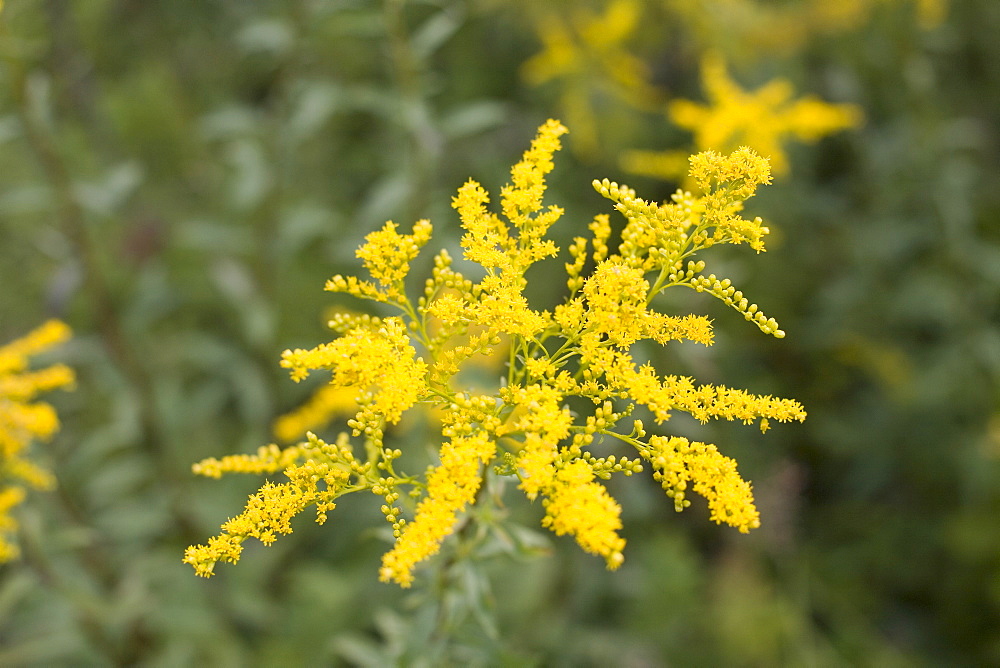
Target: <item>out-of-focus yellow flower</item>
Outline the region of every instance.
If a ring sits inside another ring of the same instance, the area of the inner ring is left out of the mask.
[[[582,7],[574,7],[565,11],[540,3],[532,3],[527,14],[543,46],[543,50],[525,61],[521,69],[526,83],[535,86],[552,83],[560,87],[560,104],[563,116],[574,129],[574,150],[587,158],[598,152],[599,142],[598,114],[594,112],[595,101],[601,97],[610,97],[641,108],[648,107],[661,97],[649,82],[648,68],[643,61],[626,50],[627,42],[641,22],[642,4],[634,0],[612,0],[601,15]]]
[[[18,526],[10,511],[24,500],[27,488],[50,489],[56,482],[50,472],[28,459],[27,450],[32,442],[49,440],[59,428],[59,421],[55,410],[50,404],[36,400],[37,396],[50,390],[72,386],[75,373],[68,367],[59,363],[37,371],[29,371],[29,361],[31,357],[52,348],[69,339],[71,333],[69,327],[57,320],[50,320],[25,336],[0,347],[0,563],[16,558],[20,552],[13,538]]]
[[[772,55],[793,53],[802,47],[815,29],[805,11],[807,3],[802,0],[778,3],[755,0],[663,0],[673,17],[684,25],[685,32],[696,39],[702,50],[725,49],[730,56],[742,59],[751,59],[762,54]],[[822,4],[833,6],[849,5],[872,0],[818,0]]]
[[[307,431],[316,431],[325,426],[334,418],[341,415],[352,415],[359,409],[356,399],[358,389],[329,384],[320,387],[305,403],[294,410],[279,417],[274,421],[273,430],[276,438],[285,443],[294,441]]]
[[[778,175],[787,174],[789,167],[784,145],[790,138],[809,143],[838,131],[859,126],[864,118],[861,110],[856,105],[827,103],[811,95],[793,100],[793,88],[787,80],[775,79],[755,91],[744,91],[730,77],[719,53],[711,53],[702,60],[702,79],[707,105],[681,99],[669,103],[668,115],[675,124],[692,132],[696,151],[719,151],[726,153],[740,146],[747,146],[769,159],[771,171]],[[655,152],[633,151],[623,156],[623,168],[630,172],[674,181],[683,175],[682,166],[686,152],[676,151]]]
[[[948,0],[916,0],[918,19],[923,27],[930,29],[939,25],[944,21],[947,15],[949,5]]]
[[[841,0],[837,2],[830,2],[826,0],[811,0],[805,2],[801,12],[801,20],[812,28],[814,32],[828,32],[860,29],[870,17],[871,12],[879,5],[890,5],[911,4],[915,9],[917,21],[920,27],[928,30],[939,26],[947,16],[949,5],[949,0]]]
[[[723,50],[730,58],[745,62],[759,58],[762,54],[787,56],[797,53],[814,37],[863,30],[871,20],[874,11],[888,5],[909,5],[915,8],[918,24],[923,29],[931,29],[941,24],[947,16],[949,0],[795,0],[777,3],[764,0],[664,0],[664,4],[674,19],[683,25],[685,33],[694,37],[701,50]]]

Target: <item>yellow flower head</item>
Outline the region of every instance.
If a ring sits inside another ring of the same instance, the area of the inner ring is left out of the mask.
[[[589,306],[588,321],[594,331],[606,336],[618,346],[626,347],[649,334],[646,303],[650,287],[641,268],[628,266],[619,258],[607,260],[599,264],[590,278],[586,280],[583,291]]]
[[[366,242],[356,252],[356,256],[361,259],[371,275],[379,282],[379,288],[367,281],[361,281],[354,277],[346,279],[338,275],[328,281],[326,287],[327,291],[344,292],[359,297],[396,304],[404,298],[403,281],[409,271],[409,263],[418,255],[420,248],[428,242],[432,233],[432,227],[429,221],[422,220],[414,224],[412,235],[398,234],[396,225],[390,221],[385,224],[382,229],[366,235]]]
[[[318,524],[325,523],[327,511],[334,509],[336,497],[353,490],[352,480],[365,477],[372,467],[356,461],[345,435],[334,444],[328,444],[309,433],[307,441],[282,451],[273,445],[259,450],[257,455],[229,456],[220,460],[208,459],[195,465],[194,472],[211,477],[218,477],[225,472],[256,473],[273,473],[281,469],[288,482],[278,484],[266,482],[256,494],[250,496],[243,512],[222,525],[222,533],[208,540],[208,544],[187,547],[183,561],[194,567],[196,574],[205,577],[213,576],[215,564],[220,561],[236,564],[242,553],[242,544],[249,537],[256,538],[265,545],[273,544],[279,534],[292,533],[291,519],[308,507],[315,506]]]
[[[357,250],[356,254],[389,297],[399,298],[404,279],[409,271],[409,264],[418,254],[420,249],[431,238],[432,226],[428,220],[420,220],[414,226],[412,235],[402,235],[396,232],[396,225],[390,221],[380,230],[373,232],[366,236],[366,243]]]

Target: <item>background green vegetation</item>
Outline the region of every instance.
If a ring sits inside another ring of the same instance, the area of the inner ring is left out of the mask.
[[[553,236],[566,241],[607,205],[590,187],[591,178],[625,180],[647,198],[666,198],[677,185],[627,177],[617,165],[623,150],[678,148],[687,140],[655,107],[639,108],[602,83],[597,65],[584,88],[599,139],[597,152],[574,152],[571,122],[558,79],[532,88],[521,75],[522,62],[542,49],[531,8],[546,2],[8,0],[0,18],[0,340],[10,340],[52,316],[63,317],[75,329],[74,341],[58,353],[79,375],[78,390],[53,396],[65,426],[52,446],[37,450],[61,483],[54,493],[34,493],[20,512],[24,558],[0,568],[0,665],[404,665],[447,659],[423,651],[427,620],[410,612],[429,591],[409,592],[376,582],[379,555],[387,548],[377,498],[345,498],[324,528],[302,516],[294,534],[267,549],[250,547],[238,567],[221,566],[210,582],[180,562],[184,547],[215,533],[261,482],[251,478],[195,480],[191,462],[218,454],[247,452],[271,440],[270,424],[309,395],[276,365],[285,347],[310,347],[326,338],[323,311],[339,298],[321,291],[328,276],[356,271],[354,247],[388,218],[408,227],[418,217],[431,217],[438,244],[458,248],[452,192],[471,175],[495,193],[541,122],[553,115],[571,124],[548,201],[568,209]],[[791,149],[792,172],[749,203],[749,211],[772,222],[770,252],[756,257],[744,249],[718,254],[729,275],[789,334],[779,342],[763,335],[709,297],[685,293],[668,307],[715,317],[717,346],[683,346],[659,361],[709,382],[800,399],[811,415],[804,425],[781,425],[766,434],[728,424],[701,427],[676,418],[666,427],[716,444],[754,481],[764,526],[747,537],[709,523],[699,502],[680,516],[647,475],[611,489],[625,509],[626,563],[616,574],[566,540],[526,531],[524,552],[544,552],[543,558],[502,555],[483,563],[500,631],[494,637],[458,604],[450,660],[458,665],[987,665],[1000,663],[1000,4],[994,0],[956,0],[938,25],[919,24],[915,2],[877,2],[852,25],[814,32],[794,45],[742,41],[737,10],[755,2],[645,2],[647,12],[622,47],[646,64],[662,96],[699,100],[698,60],[707,47],[729,55],[733,77],[751,88],[779,75],[790,78],[799,92],[859,104],[867,114],[863,128]],[[541,510],[512,502],[525,527],[536,528]],[[561,284],[558,261],[538,285]],[[584,2],[551,3],[569,18]],[[539,306],[560,296],[538,289]]]

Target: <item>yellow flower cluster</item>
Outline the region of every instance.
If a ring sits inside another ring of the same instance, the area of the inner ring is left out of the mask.
[[[415,351],[406,332],[405,326],[399,318],[388,318],[371,327],[359,326],[335,341],[310,350],[287,350],[282,354],[281,366],[290,370],[292,378],[297,381],[306,377],[311,370],[327,369],[333,372],[333,382],[337,387],[357,388],[364,393],[358,397],[359,403],[372,407],[389,423],[398,422],[403,412],[415,403],[425,392],[423,381],[428,366],[419,358],[414,359]],[[394,287],[379,296],[390,296]],[[402,252],[397,246],[393,251]]]
[[[414,522],[409,523],[394,548],[383,557],[383,564],[380,574],[382,580],[393,580],[406,587],[412,583],[414,565],[436,553],[445,537],[451,533],[458,519],[458,513],[474,501],[482,481],[482,466],[492,461],[496,453],[496,444],[488,433],[480,431],[467,436],[455,436],[440,449],[441,463],[427,475],[426,495],[417,506]]]
[[[243,512],[222,525],[222,533],[210,539],[206,545],[191,546],[186,551],[183,561],[193,566],[199,576],[210,577],[217,561],[236,563],[241,555],[244,541],[249,537],[256,538],[265,545],[273,543],[279,534],[292,533],[291,519],[307,508],[315,505],[318,523],[325,523],[327,511],[332,510],[338,497],[349,492],[370,488],[370,465],[355,460],[347,435],[342,435],[335,444],[328,444],[309,432],[306,442],[281,450],[274,445],[260,448],[256,455],[239,455],[205,460],[194,466],[195,473],[217,478],[226,473],[273,473],[281,470],[289,481],[281,484],[267,483],[255,494],[250,497]]]
[[[651,436],[648,447],[643,449],[643,456],[649,460],[654,470],[653,477],[675,501],[675,508],[679,511],[691,504],[684,496],[689,483],[693,483],[693,490],[708,499],[712,520],[718,523],[724,522],[739,529],[743,533],[760,526],[759,514],[753,504],[751,486],[739,476],[734,460],[721,454],[714,445],[690,441],[684,438]]]
[[[603,486],[595,481],[595,473],[590,463],[582,459],[577,459],[568,463],[556,473],[544,503],[546,513],[541,523],[559,535],[569,534],[575,536],[578,543],[586,552],[604,557],[609,568],[616,569],[624,560],[623,551],[626,541],[616,533],[623,527],[619,516],[621,509]]]
[[[794,138],[804,142],[814,142],[827,135],[860,125],[863,117],[860,109],[854,105],[827,103],[812,95],[794,100],[792,84],[785,79],[774,79],[755,91],[744,91],[731,79],[720,54],[711,52],[703,58],[701,67],[702,83],[708,104],[679,99],[668,104],[668,116],[676,125],[693,133],[695,150],[699,151],[712,150],[727,152],[744,145],[769,158],[771,169],[779,176],[788,172],[788,160],[783,147],[786,138]],[[623,168],[630,172],[669,180],[677,179],[685,174],[686,154],[678,151],[631,151],[623,157]]]
[[[0,563],[16,558],[20,552],[12,537],[19,525],[10,512],[24,500],[27,488],[49,489],[56,484],[52,474],[26,458],[26,451],[33,441],[49,440],[59,428],[59,422],[55,409],[48,403],[36,401],[37,396],[54,389],[70,386],[74,383],[74,373],[68,366],[57,364],[35,371],[29,371],[29,358],[69,339],[71,331],[63,322],[51,320],[19,339],[0,347]]]
[[[566,300],[552,311],[533,309],[524,295],[530,266],[559,252],[545,232],[564,214],[561,208],[543,204],[546,179],[566,128],[554,119],[545,123],[500,193],[500,215],[489,210],[489,193],[475,180],[462,185],[453,201],[465,232],[462,241],[464,257],[482,269],[475,281],[454,270],[449,253],[440,251],[419,300],[411,301],[405,285],[411,261],[431,236],[430,222],[418,221],[411,234],[400,233],[392,222],[368,236],[359,253],[375,282],[335,275],[326,288],[379,303],[399,314],[383,317],[340,314],[330,324],[337,338],[310,350],[285,351],[281,363],[297,381],[316,369],[331,372],[330,396],[305,412],[322,413],[350,392],[356,413],[347,423],[364,442],[366,459],[355,458],[346,433],[331,447],[309,433],[306,442],[286,448],[267,446],[254,455],[210,459],[195,465],[196,472],[213,478],[228,472],[284,473],[288,483],[267,483],[209,544],[190,547],[184,559],[201,575],[210,576],[217,561],[237,561],[245,538],[255,537],[265,544],[290,531],[292,516],[314,505],[322,522],[340,494],[366,489],[386,500],[381,509],[392,529],[396,544],[383,556],[380,579],[410,587],[416,566],[437,553],[479,498],[487,476],[512,476],[529,499],[541,498],[544,525],[558,535],[571,535],[582,548],[615,569],[623,560],[621,509],[601,482],[617,474],[634,475],[648,463],[679,511],[689,503],[683,495],[689,485],[707,499],[712,519],[746,531],[760,525],[749,484],[740,478],[733,462],[712,446],[678,437],[647,436],[640,419],[626,433],[617,425],[640,407],[661,423],[680,410],[700,420],[726,419],[761,425],[805,419],[800,403],[659,373],[651,363],[637,364],[630,353],[634,343],[647,340],[663,345],[684,339],[710,346],[713,339],[711,322],[703,316],[663,314],[653,309],[653,300],[667,288],[682,286],[720,298],[764,332],[780,338],[785,333],[727,280],[704,274],[705,263],[691,256],[717,243],[742,244],[763,252],[768,229],[759,218],[743,218],[744,201],[771,178],[767,161],[745,147],[726,155],[708,151],[690,158],[690,179],[702,193],[677,192],[668,203],[646,202],[628,187],[605,180],[593,184],[625,219],[616,253],[608,244],[612,231],[608,215],[597,215],[589,226],[590,237],[576,237],[569,249]],[[403,451],[386,447],[384,429],[417,404],[437,411],[442,426],[438,462],[422,477],[396,473],[395,463]],[[496,389],[473,394],[455,378],[467,361],[505,347],[510,354],[505,376]],[[409,522],[398,502],[402,485],[417,499]],[[594,406],[592,414],[579,413],[580,404]]]

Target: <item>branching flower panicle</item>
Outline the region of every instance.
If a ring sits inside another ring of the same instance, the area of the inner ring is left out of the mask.
[[[529,267],[559,252],[545,232],[564,214],[562,208],[543,204],[547,177],[566,128],[553,119],[545,123],[500,193],[500,214],[489,210],[490,194],[475,180],[462,185],[453,201],[464,230],[463,256],[483,270],[475,281],[455,270],[448,252],[441,251],[417,301],[412,301],[406,285],[410,264],[432,235],[429,221],[419,221],[408,235],[391,223],[369,235],[358,253],[374,281],[335,275],[326,288],[378,303],[392,313],[379,317],[341,314],[329,323],[337,338],[310,350],[285,351],[280,362],[297,381],[316,371],[329,372],[332,382],[286,422],[285,431],[322,420],[338,410],[350,409],[352,434],[341,434],[332,446],[309,432],[305,441],[283,449],[271,445],[251,454],[201,461],[194,471],[214,478],[226,473],[283,474],[287,482],[268,482],[249,500],[244,512],[224,524],[222,534],[189,549],[184,559],[202,576],[212,576],[217,561],[237,562],[245,540],[252,536],[266,545],[292,530],[292,517],[311,506],[322,523],[340,495],[365,489],[378,496],[396,542],[383,558],[380,579],[410,587],[417,566],[437,553],[471,506],[485,502],[480,493],[488,476],[511,476],[530,500],[541,499],[543,527],[574,538],[581,548],[616,568],[624,561],[621,509],[602,482],[614,476],[641,473],[645,463],[679,510],[689,505],[688,489],[706,498],[711,519],[746,532],[760,524],[750,485],[739,476],[735,462],[712,445],[677,436],[647,435],[641,419],[621,426],[640,406],[660,425],[680,410],[700,421],[737,420],[767,430],[771,422],[803,421],[806,413],[798,402],[695,381],[691,377],[661,374],[651,363],[637,364],[630,353],[634,343],[647,340],[663,345],[682,340],[712,345],[712,323],[706,316],[658,313],[654,299],[667,288],[685,287],[717,297],[766,333],[781,338],[785,332],[727,280],[705,272],[705,262],[693,256],[717,243],[744,244],[761,253],[769,230],[760,218],[743,217],[744,202],[771,179],[768,162],[746,147],[724,154],[707,151],[691,157],[689,175],[701,194],[679,191],[667,203],[646,202],[628,187],[606,180],[593,183],[625,219],[618,247],[609,247],[612,225],[609,215],[599,214],[569,248],[566,300],[551,312],[533,309],[524,295]],[[436,411],[442,429],[437,461],[424,476],[408,475],[395,469],[402,449],[386,447],[384,429],[418,406]],[[473,359],[494,356],[499,349],[509,353],[506,375],[496,387],[473,391],[455,378]],[[416,499],[410,521],[399,500],[405,486]],[[582,399],[594,407],[589,415],[569,410]],[[364,458],[355,452],[351,438],[363,443]]]

